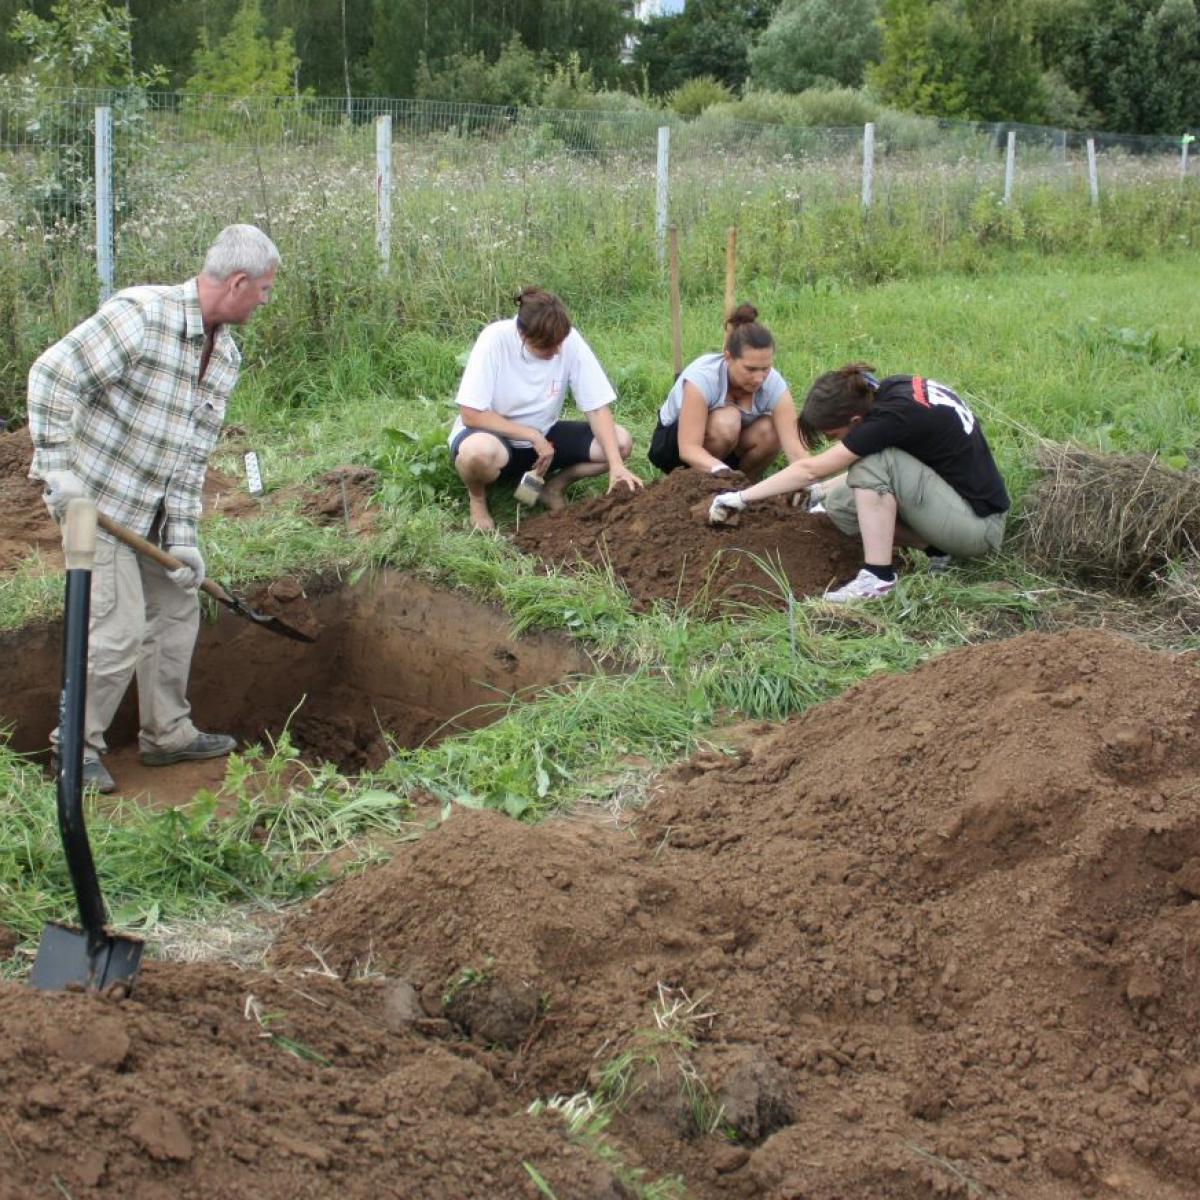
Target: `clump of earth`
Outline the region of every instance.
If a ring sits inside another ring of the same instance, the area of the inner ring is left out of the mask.
[[[494,812],[461,809],[382,865],[340,882],[285,923],[267,971],[148,963],[135,997],[121,1001],[0,986],[0,1198],[53,1193],[55,1177],[73,1196],[183,1197],[367,1195],[537,1197],[539,1179],[559,1197],[624,1197],[645,1181],[678,1174],[691,1197],[911,1198],[1001,1196],[1038,1200],[1115,1195],[1138,1200],[1183,1200],[1200,1192],[1200,991],[1196,986],[1200,912],[1200,670],[1194,658],[1152,652],[1107,633],[1035,634],[943,655],[904,677],[876,677],[780,726],[743,726],[730,753],[704,752],[662,776],[631,830],[576,818],[526,826]],[[602,1143],[528,1104],[583,1091],[616,1105]]]
[[[581,563],[613,570],[642,609],[658,599],[699,606],[745,602],[780,603],[784,597],[770,572],[782,573],[795,596],[817,594],[855,574],[861,562],[860,541],[842,535],[823,515],[812,515],[792,506],[786,496],[760,502],[742,511],[737,526],[711,526],[705,518],[713,495],[749,485],[741,473],[713,476],[682,468],[634,494],[623,488],[603,497],[577,501],[558,513],[545,513],[523,522],[513,539],[520,548],[546,562],[570,566]]]

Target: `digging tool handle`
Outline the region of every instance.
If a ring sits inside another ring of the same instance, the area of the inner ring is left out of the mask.
[[[732,226],[727,229],[726,236],[726,266],[725,289],[725,322],[731,316],[735,305],[736,267],[737,227]]]
[[[74,499],[68,503],[63,533],[66,564],[65,623],[60,706],[57,787],[57,809],[61,837],[82,924],[87,937],[89,955],[94,959],[107,946],[106,914],[85,825],[82,802],[82,781],[91,577],[95,554],[98,513],[92,500]]]
[[[671,333],[675,379],[678,379],[682,371],[681,309],[680,286],[680,270],[677,225],[671,224],[668,228],[669,262],[670,308]]]
[[[156,562],[168,570],[178,570],[183,564],[162,549],[157,545],[113,521],[102,513],[97,513],[97,521],[100,528],[139,554]],[[232,597],[216,582],[207,578],[201,584],[199,590],[206,593],[222,604],[231,605],[235,603]]]

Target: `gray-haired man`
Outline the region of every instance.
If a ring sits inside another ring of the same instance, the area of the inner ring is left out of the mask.
[[[217,236],[198,276],[180,285],[132,287],[116,294],[96,313],[43,353],[29,372],[28,411],[34,454],[30,477],[45,481],[45,500],[54,518],[61,519],[70,498],[89,497],[109,518],[163,545],[184,566],[169,573],[101,533],[92,582],[84,782],[105,793],[116,789],[99,756],[106,750],[104,736],[136,670],[138,681],[141,759],[153,766],[226,755],[236,747],[232,736],[199,732],[192,722],[185,692],[199,623],[198,589],[206,570],[196,540],[206,462],[217,440],[227,400],[237,380],[241,356],[226,326],[244,323],[269,297],[280,258],[271,238],[252,225],[230,225]]]

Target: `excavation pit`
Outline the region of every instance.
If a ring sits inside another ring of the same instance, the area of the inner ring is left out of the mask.
[[[513,637],[510,619],[501,611],[396,572],[384,571],[351,587],[317,581],[305,588],[286,580],[250,599],[291,623],[316,632],[316,642],[306,644],[280,637],[224,611],[202,625],[193,661],[189,694],[198,727],[233,734],[244,746],[277,738],[284,727],[307,762],[329,761],[350,774],[380,766],[392,746],[413,747],[497,720],[511,695],[532,692],[592,667],[581,651],[566,639],[548,633]],[[62,630],[55,624],[0,634],[0,724],[11,730],[11,747],[22,752],[43,752],[57,715]],[[218,761],[147,770],[137,762],[136,682],[110,728],[107,763],[124,795],[149,791],[160,802],[168,791],[172,803],[220,782],[224,764]]]

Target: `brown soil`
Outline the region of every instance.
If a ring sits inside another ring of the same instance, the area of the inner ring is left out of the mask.
[[[290,925],[276,950],[281,962],[301,964],[316,946],[338,970],[367,962],[414,983],[426,1014],[451,1020],[445,1035],[488,1043],[495,1080],[517,1100],[597,1086],[600,1067],[637,1043],[660,983],[683,989],[715,1017],[695,1026],[693,1064],[721,1102],[738,1139],[694,1136],[667,1057],[611,1130],[626,1154],[657,1172],[681,1171],[694,1197],[902,1198],[991,1195],[1032,1199],[1103,1195],[1179,1200],[1200,1190],[1197,949],[1200,937],[1200,675],[1194,660],[1154,654],[1107,634],[1034,635],[948,655],[903,678],[877,678],[781,727],[757,729],[734,756],[703,754],[665,778],[632,838],[578,822],[527,828],[489,812],[462,812],[381,868],[339,885]]]
[[[14,984],[0,985],[0,1095],[0,1199],[119,1196],[133,1200],[313,1200],[388,1197],[428,1200],[473,1196],[503,1199],[537,1195],[521,1161],[536,1163],[564,1198],[616,1200],[622,1195],[611,1172],[564,1136],[560,1123],[523,1116],[495,1075],[493,1057],[472,1045],[439,1042],[400,1020],[385,1023],[382,980],[353,983],[295,972],[275,977],[208,965],[146,965],[135,999],[36,993]]]
[[[564,1140],[555,1121],[521,1114],[529,1100],[601,1087],[606,1066],[630,1050],[624,1109],[607,1131],[611,1148],[647,1178],[680,1173],[691,1196],[877,1200],[1102,1198],[1184,1200],[1200,1192],[1200,991],[1196,986],[1200,917],[1200,667],[1193,656],[1157,655],[1105,633],[1038,634],[946,655],[903,678],[879,677],[781,726],[742,726],[736,753],[703,753],[667,774],[631,835],[577,819],[527,827],[489,811],[460,810],[385,865],[339,884],[284,926],[272,975],[150,963],[133,1002],[38,994],[13,985],[0,991],[0,1196],[261,1197],[537,1197],[530,1163],[560,1198],[628,1196],[609,1165]],[[699,1001],[695,1019],[674,1027],[695,1045],[646,1034],[659,993],[666,1002]],[[720,1134],[699,1134],[687,1083],[694,1071],[723,1108]],[[319,957],[340,979],[313,974]]]
[[[840,533],[822,516],[811,516],[790,507],[785,497],[758,503],[744,511],[736,528],[708,526],[704,515],[713,494],[747,485],[742,475],[714,477],[683,468],[637,493],[625,491],[572,504],[560,513],[543,514],[523,524],[514,539],[518,547],[550,563],[586,562],[600,567],[611,566],[641,608],[658,599],[705,606],[708,602],[780,601],[779,591],[753,556],[781,565],[796,595],[812,595],[853,575],[861,562],[861,543]]]
[[[374,531],[377,513],[371,502],[378,485],[378,472],[370,468],[351,466],[343,466],[330,471],[305,486],[301,512],[319,525],[341,523],[353,534],[368,534]]]
[[[306,645],[273,634],[220,608],[213,623],[204,623],[193,659],[189,694],[195,719],[200,728],[228,732],[249,745],[289,728],[293,742],[309,762],[330,761],[349,773],[379,766],[389,754],[389,744],[413,746],[496,719],[509,695],[552,684],[591,665],[574,644],[549,634],[512,637],[510,620],[501,611],[397,573],[384,571],[350,589],[320,580],[306,587],[284,578],[249,599],[251,603],[317,635],[316,643]],[[0,726],[12,729],[11,745],[19,751],[42,751],[56,718],[62,638],[57,624],[0,633]],[[223,764],[212,762],[147,769],[137,763],[136,683],[109,730],[107,765],[124,796],[146,796],[152,804],[176,804],[221,781]]]

